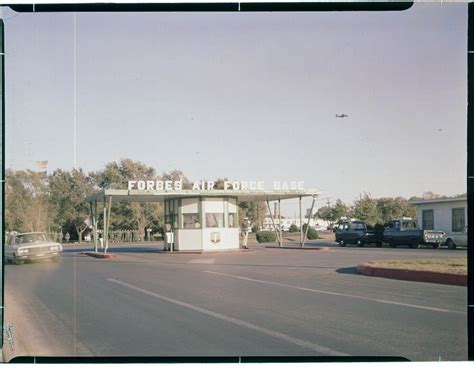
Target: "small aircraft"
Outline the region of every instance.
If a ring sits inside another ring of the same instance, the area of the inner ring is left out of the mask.
[[[342,114],[336,114],[336,118],[343,118],[348,117],[348,115],[344,113]]]

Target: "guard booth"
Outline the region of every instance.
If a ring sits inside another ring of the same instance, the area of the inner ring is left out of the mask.
[[[240,222],[238,214],[238,201],[266,201],[270,215],[273,220],[270,204],[270,201],[278,201],[278,206],[283,199],[300,198],[300,220],[302,219],[301,202],[302,197],[313,196],[312,210],[318,193],[314,191],[254,191],[210,190],[153,191],[145,190],[120,190],[106,189],[86,198],[90,205],[95,250],[97,253],[98,217],[99,212],[103,214],[104,224],[103,234],[105,250],[108,246],[108,237],[110,225],[110,216],[112,203],[119,202],[164,202],[165,231],[169,234],[165,239],[165,248],[174,251],[219,251],[239,249]],[[283,245],[282,230],[276,227],[278,243]],[[301,229],[300,234],[300,243],[302,247],[306,238]],[[280,210],[277,215],[281,217]]]
[[[165,214],[165,225],[168,225],[174,236],[174,243],[173,248],[177,251],[200,251],[234,249],[239,249],[239,224],[237,206],[237,197],[201,197],[179,198],[172,198],[165,200],[164,204]],[[170,249],[168,245],[164,246]]]

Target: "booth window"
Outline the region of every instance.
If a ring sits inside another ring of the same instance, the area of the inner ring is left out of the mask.
[[[220,228],[224,227],[224,213],[206,213],[206,227],[211,228]]]
[[[186,229],[193,229],[200,228],[199,213],[192,213],[190,214],[183,214],[183,228]]]
[[[228,223],[230,228],[236,228],[237,226],[237,220],[236,213],[230,213],[228,214],[228,218],[229,222]]]

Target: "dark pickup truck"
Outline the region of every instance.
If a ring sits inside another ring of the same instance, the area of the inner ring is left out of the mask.
[[[353,244],[362,247],[366,244],[374,244],[378,247],[382,246],[383,231],[368,231],[366,223],[362,221],[345,221],[338,224],[335,233],[336,242],[338,242],[340,246],[344,247],[348,244]]]
[[[411,248],[417,248],[421,245],[430,245],[434,248],[438,248],[443,240],[444,232],[440,231],[422,230],[417,227],[416,222],[408,218],[402,218],[404,219],[394,220],[389,222],[384,226],[383,241],[387,243],[392,247],[396,247],[399,245],[407,245]]]
[[[361,247],[367,244],[374,244],[378,247],[382,247],[383,243],[387,243],[392,247],[396,247],[399,245],[407,245],[411,248],[417,248],[421,245],[429,245],[437,249],[443,240],[444,232],[438,231],[421,230],[417,227],[416,222],[408,218],[394,220],[386,223],[383,230],[368,231],[366,223],[362,221],[345,221],[340,223],[336,229],[335,234],[336,241],[341,246],[345,246],[348,244],[354,244]]]

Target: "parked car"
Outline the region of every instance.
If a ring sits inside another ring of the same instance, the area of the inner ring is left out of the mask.
[[[362,221],[345,221],[340,223],[336,229],[335,234],[336,242],[338,242],[340,246],[344,247],[348,244],[354,244],[358,246],[358,247],[362,247],[366,244],[374,244],[378,247],[382,247],[382,232],[375,232],[368,231],[366,223]]]
[[[51,242],[44,232],[18,233],[15,232],[8,235],[7,238],[5,248],[5,262],[7,263],[11,261],[16,264],[20,264],[27,260],[49,259],[54,262],[58,262],[62,251],[62,245],[56,242]]]
[[[445,232],[439,231],[423,230],[419,229],[415,221],[410,218],[403,218],[388,222],[385,226],[383,234],[383,242],[387,243],[392,247],[396,247],[399,245],[407,245],[411,248],[417,248],[421,245],[430,245],[434,248],[438,248],[442,242]]]
[[[459,246],[466,247],[468,246],[468,240],[467,238],[468,228],[466,225],[461,232],[453,232],[447,233],[443,238],[443,242],[441,243],[447,245],[449,249],[454,249]]]

